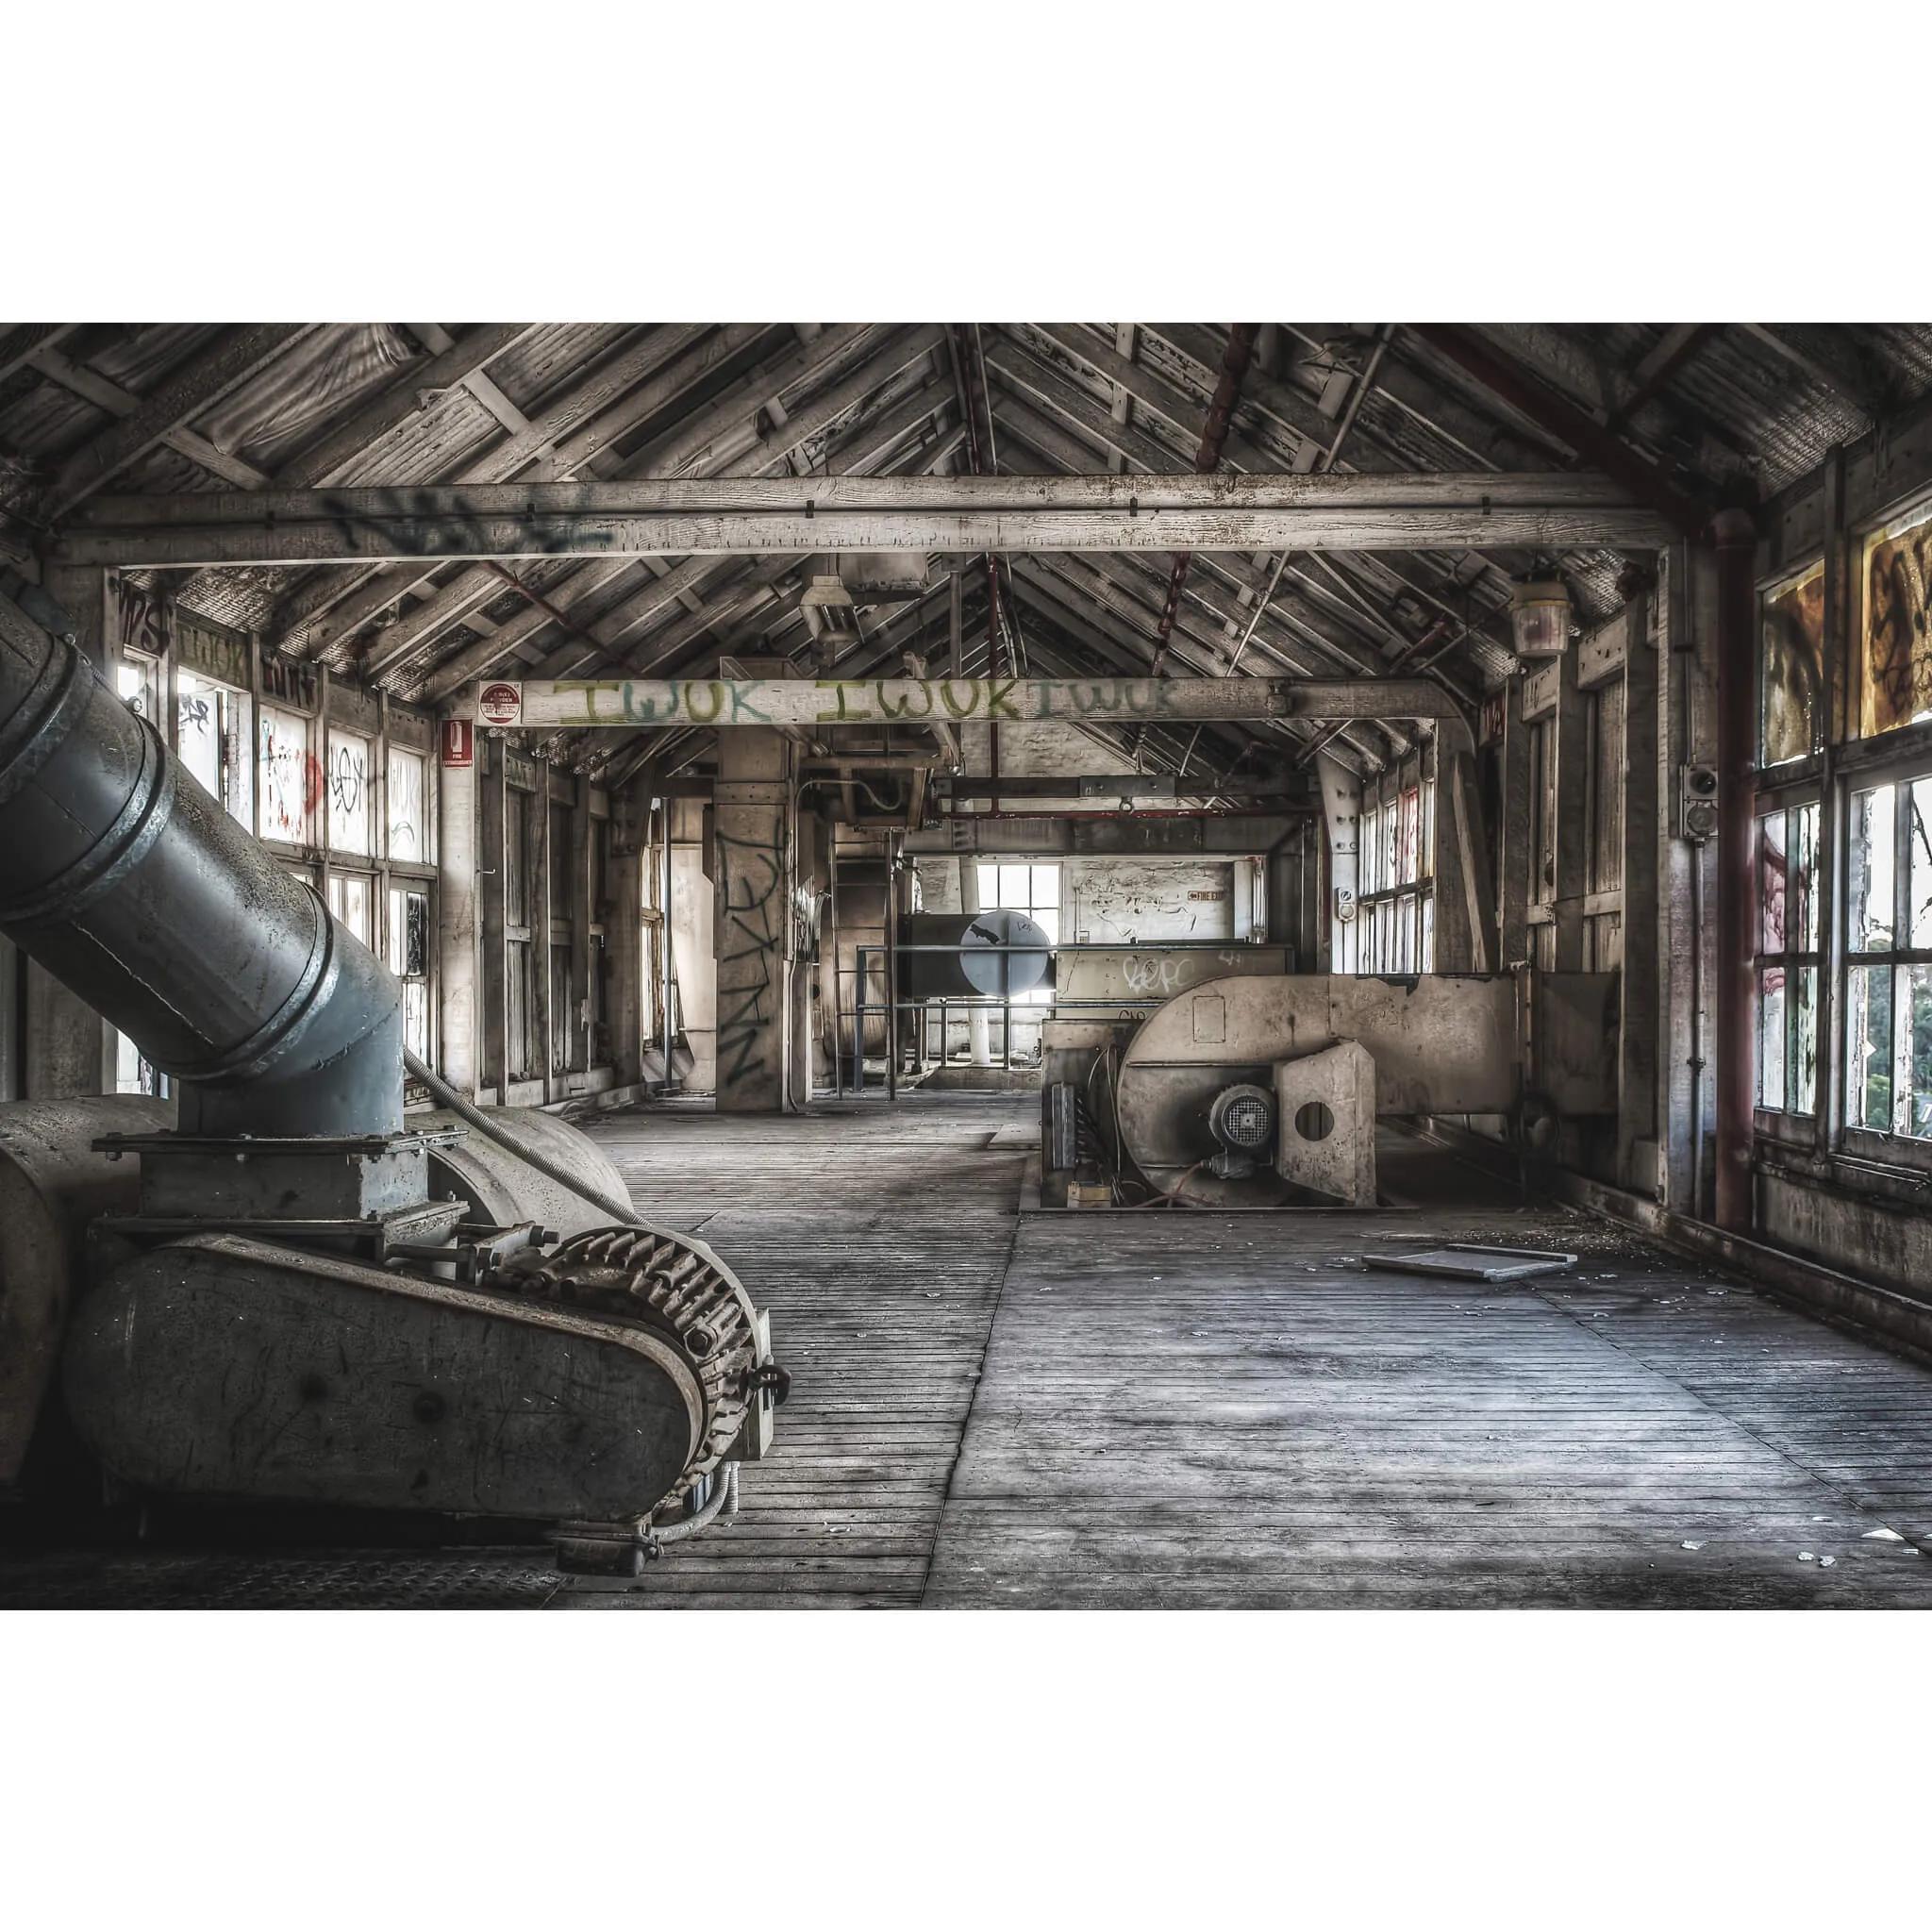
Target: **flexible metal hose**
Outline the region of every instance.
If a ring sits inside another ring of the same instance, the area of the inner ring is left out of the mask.
[[[646,1224],[628,1201],[621,1204],[567,1169],[521,1145],[493,1123],[486,1112],[468,1102],[412,1052],[405,1048],[404,1060],[408,1074],[426,1087],[434,1097],[468,1124],[518,1159],[625,1224],[642,1226]]]
[[[738,1507],[738,1462],[724,1464],[715,1478],[712,1495],[697,1514],[668,1525],[653,1527],[649,1532],[653,1541],[659,1545],[684,1541],[700,1534],[722,1515],[735,1514]]]

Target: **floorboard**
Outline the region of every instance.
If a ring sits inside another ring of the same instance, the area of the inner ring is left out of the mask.
[[[770,1459],[743,1470],[739,1516],[660,1557],[635,1585],[560,1577],[533,1551],[57,1551],[0,1559],[0,1604],[625,1607],[1928,1607],[1931,1598],[1932,1374],[1608,1224],[1524,1196],[1404,1136],[1383,1136],[1386,1208],[1372,1214],[1015,1213],[1035,1103],[1023,1096],[908,1094],[895,1108],[874,1096],[784,1119],[720,1117],[695,1102],[608,1113],[589,1121],[647,1213],[705,1235],[773,1313],[777,1354],[796,1378]],[[1563,1249],[1581,1257],[1573,1273],[1494,1286],[1445,1281],[1364,1264],[1364,1252],[1447,1239]]]

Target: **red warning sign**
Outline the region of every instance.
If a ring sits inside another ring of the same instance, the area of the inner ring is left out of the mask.
[[[520,682],[495,681],[484,685],[478,694],[477,707],[479,718],[487,724],[501,727],[517,725],[521,721],[522,702],[522,686]]]
[[[474,763],[474,726],[471,720],[459,718],[448,718],[441,721],[441,765],[450,769],[470,768]]]

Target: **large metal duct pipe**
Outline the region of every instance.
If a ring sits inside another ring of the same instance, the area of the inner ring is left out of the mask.
[[[399,985],[371,952],[331,915],[314,889],[284,870],[179,764],[154,728],[117,698],[73,643],[54,638],[0,595],[0,930],[135,1041],[152,1063],[185,1084],[178,1124],[185,1135],[385,1135],[402,1130],[402,1022]]]

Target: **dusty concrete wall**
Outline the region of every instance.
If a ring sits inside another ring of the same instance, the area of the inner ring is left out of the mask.
[[[1096,943],[1220,940],[1234,937],[1234,867],[1230,862],[1152,858],[1069,858],[1061,864],[1061,925],[1064,938]]]
[[[1757,1237],[1837,1269],[1924,1298],[1932,1298],[1932,1218],[1923,1208],[1867,1196],[1852,1197],[1796,1176],[1758,1174]]]

